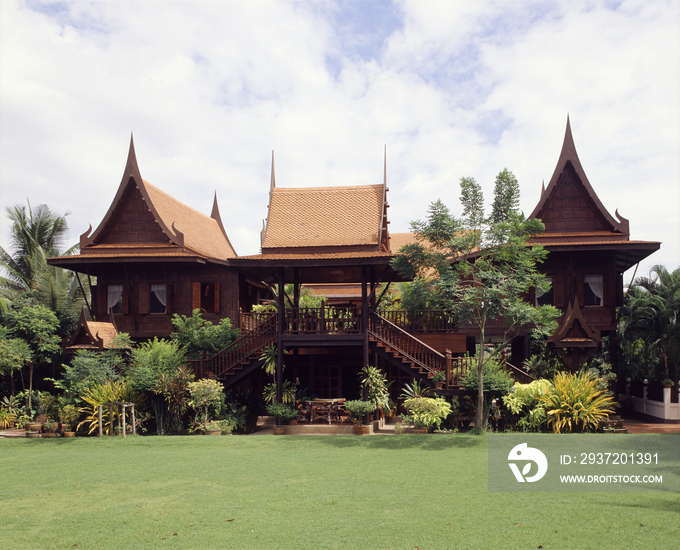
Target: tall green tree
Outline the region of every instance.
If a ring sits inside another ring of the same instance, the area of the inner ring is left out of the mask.
[[[630,340],[639,339],[662,360],[665,379],[672,377],[677,385],[678,380],[678,363],[680,359],[680,267],[670,273],[665,267],[658,265],[653,267],[649,277],[637,278],[622,310],[623,332],[624,337]]]
[[[0,266],[6,274],[0,278],[0,304],[5,306],[23,292],[31,291],[39,302],[48,307],[57,314],[63,327],[67,329],[76,322],[83,300],[83,293],[72,272],[46,264],[48,257],[72,254],[77,249],[77,245],[61,252],[68,227],[66,221],[66,214],[61,216],[42,204],[33,209],[28,201],[28,207],[17,205],[6,210],[12,224],[10,232],[10,252],[0,247]]]
[[[58,334],[59,322],[55,314],[44,305],[32,303],[29,299],[22,299],[13,301],[5,316],[4,321],[7,331],[7,335],[11,338],[23,339],[31,355],[25,355],[25,361],[29,366],[29,395],[27,405],[30,409],[34,368],[51,363],[61,352],[61,339]]]
[[[478,183],[472,178],[462,178],[461,183],[461,199],[464,217],[455,218],[439,200],[431,204],[427,220],[414,222],[411,226],[416,235],[417,243],[401,250],[392,265],[405,276],[426,276],[432,272],[436,273],[433,282],[439,295],[439,303],[454,314],[460,323],[473,324],[478,330],[479,351],[477,355],[478,403],[475,428],[482,429],[484,421],[483,369],[485,365],[505,349],[520,330],[531,327],[550,334],[557,328],[558,310],[551,306],[534,306],[525,299],[532,287],[547,292],[550,283],[537,269],[548,253],[540,246],[530,244],[532,238],[544,230],[541,220],[527,220],[514,207],[505,209],[499,222],[484,216],[480,199],[482,193]],[[502,319],[505,328],[501,338],[490,352],[483,351],[488,323]],[[497,202],[511,206],[515,204],[514,192],[504,192],[502,197],[497,197]],[[507,186],[514,188],[514,176],[505,169],[496,180],[508,181]]]

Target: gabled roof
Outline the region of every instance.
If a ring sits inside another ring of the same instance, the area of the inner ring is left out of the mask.
[[[550,251],[594,251],[615,250],[617,272],[622,273],[660,248],[660,242],[646,241],[630,241],[629,236],[629,221],[616,213],[617,220],[613,218],[602,204],[589,181],[577,155],[568,116],[562,149],[555,170],[547,187],[543,187],[540,200],[528,219],[541,219],[545,226],[545,231],[534,239],[536,243],[540,244]]]
[[[95,231],[90,235],[91,228],[80,237],[81,255],[90,253],[94,246],[119,244],[126,248],[139,242],[142,254],[145,243],[136,238],[136,231],[154,232],[157,244],[171,244],[184,253],[193,253],[201,256],[223,260],[237,256],[225,232],[220,216],[215,195],[211,217],[207,216],[184,204],[143,179],[139,169],[134,149],[134,143],[131,137],[129,153],[122,179],[115,197],[104,218]],[[130,228],[118,230],[126,235],[124,239],[112,237],[112,233],[118,224],[126,224],[125,208],[129,201],[137,192],[140,196],[144,207],[150,214],[148,221],[127,224]]]
[[[616,213],[618,221],[612,217],[601,202],[590,183],[581,164],[577,154],[568,117],[562,149],[554,172],[547,187],[542,190],[541,197],[529,219],[540,218],[546,225],[546,232],[583,231],[607,231],[629,235],[629,221]],[[576,214],[572,217],[561,219],[559,213],[567,210]]]
[[[558,330],[548,338],[548,343],[557,347],[575,347],[579,348],[592,347],[596,347],[601,341],[601,335],[599,330],[590,327],[585,320],[580,309],[578,302],[578,298],[576,297],[573,304],[570,302],[566,313]]]
[[[319,251],[324,248],[337,249],[343,247],[360,247],[364,250],[372,249],[387,251],[388,243],[386,212],[386,183],[375,185],[339,187],[277,188],[275,182],[273,157],[268,216],[262,234],[262,254],[300,249]]]
[[[74,333],[63,345],[65,351],[72,352],[81,349],[95,350],[100,351],[109,348],[115,338],[119,334],[114,321],[113,314],[110,322],[102,322],[88,321],[85,315],[83,307],[78,325]]]

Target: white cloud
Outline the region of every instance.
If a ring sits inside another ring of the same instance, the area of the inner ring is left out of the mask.
[[[490,201],[495,173],[507,165],[520,179],[525,213],[534,209],[542,181],[550,178],[561,147],[567,111],[584,170],[606,207],[630,219],[633,238],[665,242],[640,271],[656,263],[677,268],[680,256],[680,188],[677,177],[680,160],[680,8],[678,2],[435,2],[405,1],[397,3],[175,2],[24,3],[4,0],[0,5],[0,206],[45,203],[59,212],[68,210],[73,242],[89,223],[98,224],[114,195],[126,158],[129,135],[133,130],[142,176],[187,204],[209,214],[215,189],[229,236],[240,254],[257,252],[262,218],[266,215],[271,149],[275,150],[277,183],[281,186],[364,184],[382,181],[383,146],[387,144],[391,230],[406,230],[410,221],[424,216],[429,202],[440,197],[456,212],[458,208],[458,179],[469,174],[483,183]],[[7,224],[0,226],[3,247],[6,243]]]

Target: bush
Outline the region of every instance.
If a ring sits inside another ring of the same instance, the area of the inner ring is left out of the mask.
[[[172,322],[177,331],[170,335],[170,339],[181,345],[189,358],[197,358],[201,352],[215,353],[225,348],[239,336],[239,330],[232,328],[230,319],[224,318],[216,325],[202,318],[200,309],[194,309],[190,317],[177,314],[173,315]]]
[[[220,408],[223,401],[223,385],[215,380],[205,378],[188,384],[188,389],[192,399],[188,404],[198,412],[202,412],[203,416],[202,422],[205,427],[208,424],[210,409],[216,410]]]
[[[439,429],[443,420],[447,418],[452,411],[451,406],[446,400],[440,397],[434,398],[420,397],[406,400],[403,405],[409,414],[403,416],[404,421],[413,423],[416,428],[425,428],[429,430],[434,428]]]
[[[267,405],[267,411],[269,415],[276,417],[277,421],[277,425],[281,425],[285,421],[291,420],[297,417],[297,411],[293,409],[293,407],[287,404],[279,403],[274,403]]]
[[[376,408],[375,403],[371,401],[354,400],[344,402],[344,409],[350,413],[352,419],[355,424],[363,424],[363,420],[365,416],[373,412]]]
[[[512,414],[519,416],[517,426],[524,431],[533,432],[541,431],[544,425],[546,418],[546,413],[544,403],[540,400],[546,393],[552,385],[549,380],[542,379],[526,384],[515,383],[510,393],[502,398],[505,405]]]
[[[608,418],[610,413],[613,413],[613,397],[598,389],[597,381],[592,379],[587,373],[574,374],[566,373],[558,373],[553,382],[544,395],[540,399],[546,409],[547,423],[552,429],[554,433],[596,431]]]

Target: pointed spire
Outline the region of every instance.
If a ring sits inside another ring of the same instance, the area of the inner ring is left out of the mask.
[[[133,133],[131,132],[130,144],[128,156],[126,163],[123,180],[130,177],[141,183],[142,182],[142,178],[137,161],[136,156]]]
[[[387,186],[387,180],[386,161],[386,145],[385,143],[384,150],[384,175],[383,184],[386,188]]]
[[[270,192],[276,187],[275,182],[275,177],[274,156],[274,150],[272,150],[272,156],[271,173]]]

